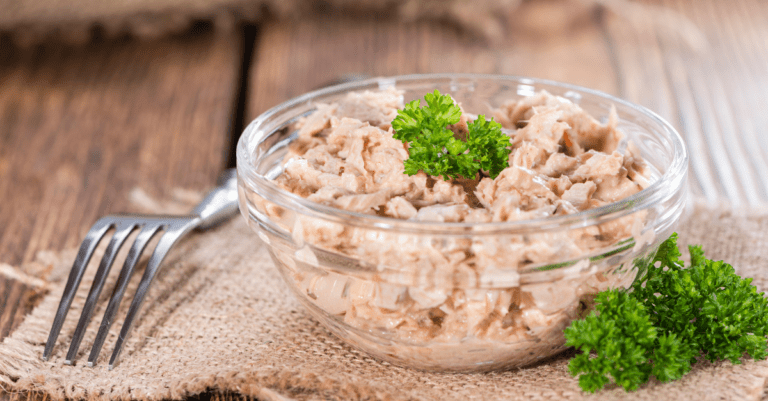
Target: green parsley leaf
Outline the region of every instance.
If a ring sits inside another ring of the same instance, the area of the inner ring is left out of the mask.
[[[579,375],[579,384],[584,391],[595,392],[612,381],[628,390],[634,390],[652,375],[662,382],[678,379],[689,371],[697,356],[703,355],[710,361],[725,359],[738,364],[745,353],[755,359],[765,359],[768,355],[768,312],[768,300],[751,285],[751,278],[743,279],[736,274],[733,267],[723,262],[706,259],[700,246],[690,246],[691,266],[684,269],[677,243],[677,233],[663,242],[652,259],[637,262],[642,276],[633,284],[631,292],[612,290],[601,292],[596,299],[596,311],[584,319],[575,321],[565,330],[566,344],[583,352],[572,359],[568,367],[573,376]]]
[[[482,115],[468,126],[467,142],[456,139],[453,132],[446,127],[460,122],[461,110],[449,95],[443,95],[437,90],[425,95],[426,106],[422,107],[419,100],[410,101],[403,109],[398,111],[398,116],[393,120],[394,138],[408,144],[409,158],[404,162],[406,175],[414,175],[421,171],[432,176],[441,176],[447,180],[461,177],[473,179],[480,170],[487,171],[494,179],[504,168],[508,167],[508,158],[511,151],[509,138],[501,130],[501,125],[492,120],[486,121]]]
[[[652,325],[650,316],[643,305],[625,292],[617,290],[610,290],[599,293],[596,299],[596,310],[582,320],[574,321],[565,331],[566,345],[575,347],[583,352],[570,361],[569,370],[573,376],[580,375],[579,384],[584,391],[594,392],[602,388],[612,380],[627,390],[634,390],[647,381],[651,374],[655,374],[661,381],[679,378],[690,369],[685,346],[675,336],[666,336],[658,337],[657,329]]]
[[[633,284],[633,296],[655,313],[651,316],[655,326],[665,333],[675,334],[692,347],[701,351],[709,361],[728,359],[737,365],[745,353],[755,359],[764,359],[768,354],[768,345],[765,340],[768,329],[768,300],[751,285],[752,279],[739,277],[732,266],[724,262],[706,259],[700,246],[689,247],[691,266],[686,269],[682,268],[677,247],[677,235],[675,234],[663,243],[643,279]]]
[[[501,131],[501,124],[492,120],[486,121],[484,115],[479,115],[476,120],[468,124],[467,143],[472,152],[478,159],[481,169],[488,172],[491,178],[497,177],[501,171],[508,167],[508,159],[511,152],[510,145],[510,138]]]
[[[394,138],[406,142],[410,142],[416,139],[421,132],[421,125],[425,118],[420,106],[420,100],[415,100],[405,105],[404,109],[398,111],[398,115],[392,122],[392,126],[395,131]]]
[[[455,124],[460,121],[461,111],[459,107],[454,102],[452,98],[448,95],[441,95],[437,89],[432,93],[427,93],[424,98],[428,106],[424,110],[424,114],[436,125],[440,127],[445,127],[446,125]]]

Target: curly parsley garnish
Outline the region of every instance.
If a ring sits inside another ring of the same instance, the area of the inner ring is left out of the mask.
[[[431,176],[441,176],[446,180],[460,177],[474,179],[479,171],[485,171],[494,179],[507,166],[510,152],[510,138],[501,131],[501,125],[492,119],[487,121],[484,115],[480,115],[476,120],[468,124],[468,130],[465,141],[455,138],[454,134],[447,126],[459,123],[462,111],[449,95],[443,95],[437,90],[425,95],[426,106],[420,108],[420,99],[409,102],[393,121],[394,138],[400,140],[408,145],[409,158],[404,162],[406,175],[416,175],[420,170]]]
[[[569,364],[569,370],[573,376],[579,375],[579,384],[584,391],[593,392],[601,388],[610,382],[609,376],[613,378],[614,382],[628,390],[634,390],[647,381],[652,373],[662,381],[679,379],[683,374],[690,370],[690,355],[688,349],[674,334],[660,335],[658,329],[652,324],[650,316],[644,305],[629,294],[618,290],[610,290],[598,294],[596,308],[597,314],[593,313],[582,320],[575,321],[564,331],[567,339],[566,345],[575,347],[583,352],[572,359]],[[594,358],[589,353],[593,351],[597,353]]]
[[[635,390],[652,375],[663,382],[678,379],[687,373],[700,354],[710,361],[728,359],[737,365],[744,353],[756,360],[768,357],[768,345],[765,337],[768,332],[768,300],[751,285],[752,278],[740,278],[730,264],[706,259],[700,246],[690,246],[691,266],[684,269],[677,243],[677,233],[673,235],[661,244],[654,258],[648,263],[640,266],[645,275],[633,284],[631,293],[614,290],[598,293],[596,311],[584,319],[573,322],[565,331],[567,344],[583,352],[572,359],[569,365],[570,374],[579,375],[579,384],[583,390],[594,393],[612,380],[627,390]]]

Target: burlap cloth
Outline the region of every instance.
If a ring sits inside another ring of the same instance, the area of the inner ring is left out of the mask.
[[[369,13],[368,18],[395,17],[407,20],[426,19],[448,21],[475,35],[493,40],[500,38],[520,0],[265,0],[0,0],[0,33],[6,32],[19,45],[31,45],[47,40],[83,43],[98,35],[110,38],[128,34],[140,37],[155,37],[163,34],[184,32],[196,23],[208,23],[220,29],[230,29],[242,22],[259,22],[268,16],[283,19],[305,18],[312,14],[333,12],[354,13],[359,16]],[[578,0],[555,0],[559,2],[582,1]]]
[[[651,382],[632,394],[613,388],[591,396],[580,392],[576,380],[567,373],[568,353],[532,367],[486,374],[448,374],[428,373],[395,366],[374,359],[343,344],[308,315],[288,291],[257,236],[238,218],[212,231],[191,236],[171,253],[152,287],[143,310],[116,368],[109,372],[106,361],[120,324],[114,325],[98,365],[89,369],[84,364],[99,321],[92,322],[75,366],[64,366],[63,358],[90,283],[86,277],[68,319],[51,361],[43,362],[40,357],[62,290],[63,282],[74,256],[72,252],[57,255],[47,254],[48,261],[24,267],[28,271],[50,268],[48,293],[15,332],[0,345],[0,383],[8,391],[35,391],[49,395],[54,401],[62,398],[145,399],[179,398],[209,390],[235,392],[264,399],[405,399],[446,400],[485,399],[538,399],[733,400],[757,400],[764,396],[768,362],[745,361],[742,365],[698,363],[682,380],[667,384]],[[682,243],[702,243],[709,257],[729,260],[741,275],[753,277],[760,291],[768,288],[768,215],[735,216],[728,212],[697,208],[679,228]],[[124,301],[121,319],[128,303]]]
[[[199,24],[212,26],[224,32],[245,23],[257,23],[269,18],[283,21],[310,18],[318,13],[350,16],[365,19],[395,18],[405,21],[428,20],[446,22],[472,37],[497,45],[508,45],[510,32],[517,31],[540,37],[568,34],[570,29],[589,22],[595,9],[602,8],[630,23],[642,27],[641,32],[653,26],[670,39],[678,39],[687,47],[700,50],[706,47],[706,40],[698,29],[689,19],[666,7],[629,0],[0,0],[0,46],[4,35],[23,48],[47,41],[83,44],[96,37],[115,38],[126,36],[149,38],[175,33],[182,33]]]

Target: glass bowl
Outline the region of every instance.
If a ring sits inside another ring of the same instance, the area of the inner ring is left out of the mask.
[[[670,235],[686,204],[687,154],[683,141],[671,125],[647,109],[597,91],[552,81],[508,76],[454,74],[377,78],[325,88],[293,99],[262,114],[247,127],[237,146],[240,212],[267,247],[278,270],[294,294],[317,320],[347,343],[385,361],[404,366],[435,371],[486,371],[527,365],[565,350],[563,329],[590,310],[594,294],[608,288],[628,288],[637,277],[640,264],[653,256],[660,242]],[[469,113],[488,113],[507,99],[518,99],[542,90],[570,99],[600,121],[606,122],[613,106],[619,115],[618,128],[638,147],[650,170],[650,185],[636,194],[615,203],[574,214],[522,221],[472,224],[407,221],[346,211],[315,203],[279,188],[272,180],[282,172],[282,162],[289,143],[297,137],[295,123],[313,111],[317,103],[332,103],[352,91],[384,89],[393,86],[403,91],[405,103],[437,89],[454,97]]]

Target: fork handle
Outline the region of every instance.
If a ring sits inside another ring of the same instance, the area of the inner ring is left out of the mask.
[[[237,179],[237,173],[235,168],[224,171],[218,181],[219,186],[207,194],[203,201],[194,208],[193,213],[200,218],[197,229],[205,230],[218,224],[228,219],[237,212],[238,208]]]

